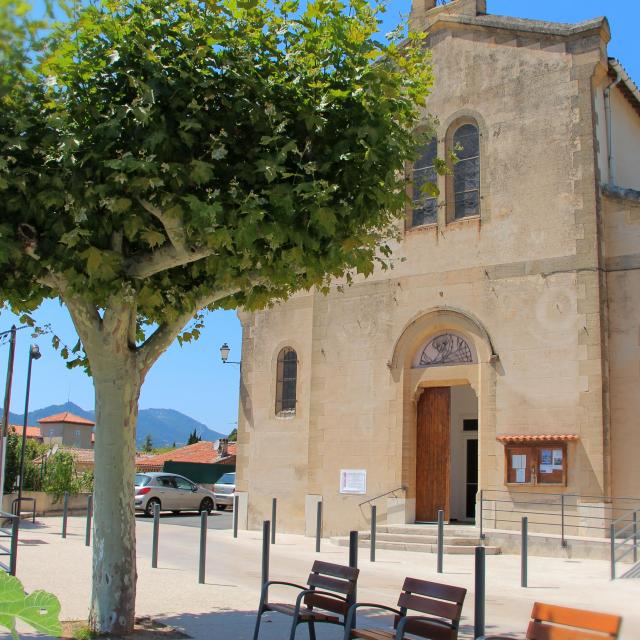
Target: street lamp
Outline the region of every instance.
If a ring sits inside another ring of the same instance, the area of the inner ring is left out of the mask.
[[[26,444],[26,439],[28,419],[28,413],[30,390],[32,361],[40,358],[41,354],[37,345],[33,344],[30,346],[29,355],[27,381],[25,399],[25,404],[23,428],[21,446],[20,467],[17,509],[18,520],[20,519],[22,495],[24,480],[24,460]]]
[[[220,354],[223,364],[236,364],[240,365],[242,363],[239,361],[229,361],[228,359],[230,351],[229,345],[225,342],[220,348]]]

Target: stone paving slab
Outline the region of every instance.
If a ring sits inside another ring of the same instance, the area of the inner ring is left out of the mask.
[[[240,532],[238,540],[228,530],[209,530],[206,584],[197,583],[199,529],[191,526],[160,526],[159,569],[151,569],[151,522],[138,520],[137,529],[138,551],[138,583],[137,614],[151,616],[167,624],[181,628],[193,638],[205,640],[251,640],[259,596],[261,541],[260,532]],[[596,560],[570,560],[554,558],[531,558],[529,566],[529,589],[520,588],[520,560],[516,555],[487,556],[487,633],[510,633],[513,638],[523,638],[533,601],[541,601],[620,614],[624,616],[621,640],[638,640],[640,636],[640,580],[609,581],[609,563]],[[68,539],[60,539],[60,518],[43,518],[34,526],[24,524],[18,560],[18,575],[28,591],[41,588],[55,593],[61,599],[63,619],[79,619],[87,616],[90,590],[91,550],[84,545],[84,518],[69,518]],[[469,589],[463,612],[462,638],[472,638],[474,556],[446,556],[443,575],[436,572],[436,557],[432,554],[378,550],[376,563],[370,563],[367,552],[360,551],[359,600],[395,605],[405,575],[449,583]],[[324,541],[320,555],[314,553],[314,540],[302,536],[278,534],[276,545],[271,547],[271,578],[304,582],[314,559],[318,559],[347,564],[348,549]],[[282,640],[288,637],[289,619],[271,613],[262,627],[261,640]],[[340,628],[318,626],[318,640],[341,640]],[[380,626],[386,621],[378,616],[367,615],[368,622]],[[307,639],[305,627],[298,630],[298,638]],[[286,591],[281,593],[283,601],[289,601]]]

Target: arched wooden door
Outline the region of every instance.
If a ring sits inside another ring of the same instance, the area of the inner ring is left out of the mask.
[[[416,469],[416,522],[432,522],[437,520],[437,511],[443,509],[445,520],[449,520],[450,468],[450,413],[451,393],[449,387],[425,388],[418,401],[417,412]]]

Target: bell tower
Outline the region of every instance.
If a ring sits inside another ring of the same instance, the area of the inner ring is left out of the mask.
[[[410,21],[411,29],[415,31],[425,30],[439,18],[447,15],[474,16],[486,14],[487,6],[487,0],[412,0],[412,6],[410,16]]]

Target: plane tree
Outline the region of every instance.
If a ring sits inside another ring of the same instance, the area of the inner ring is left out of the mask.
[[[96,408],[93,576],[90,622],[95,632],[125,633],[133,629],[136,581],[133,482],[139,392],[148,370],[173,341],[197,339],[205,310],[264,307],[306,289],[326,290],[335,278],[345,282],[390,263],[389,234],[405,205],[404,167],[415,157],[418,139],[413,130],[422,117],[433,76],[420,38],[380,40],[376,37],[382,9],[362,1],[315,0],[304,6],[281,0],[99,0],[77,7],[58,23],[33,25],[19,0],[0,0],[0,270],[0,292],[4,304],[15,312],[32,313],[45,298],[58,298],[67,306],[81,342],[72,350],[63,349],[71,365],[84,365],[94,379]]]

